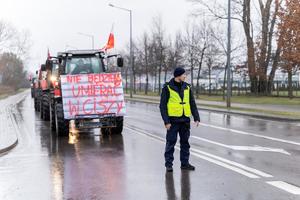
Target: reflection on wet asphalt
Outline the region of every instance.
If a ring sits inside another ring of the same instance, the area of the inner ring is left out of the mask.
[[[196,156],[191,156],[191,162],[197,167],[195,172],[181,171],[178,152],[175,152],[174,173],[165,173],[163,153],[165,143],[154,137],[150,137],[143,133],[134,130],[129,127],[136,127],[146,133],[153,134],[157,137],[164,138],[165,132],[156,106],[136,103],[127,103],[128,116],[126,118],[126,125],[122,135],[112,135],[105,137],[101,136],[99,128],[93,131],[81,133],[78,138],[72,137],[58,138],[49,129],[49,123],[40,120],[38,113],[34,112],[32,99],[28,96],[12,110],[19,129],[18,135],[19,139],[19,145],[8,154],[0,156],[0,200],[23,199],[37,200],[44,199],[103,199],[114,200],[141,199],[145,200],[162,199],[234,199],[238,200],[265,199],[298,199],[296,196],[269,185],[265,182],[279,178],[288,181],[298,179],[299,166],[292,167],[299,157],[295,157],[293,162],[282,155],[262,153],[235,152],[191,139],[192,147],[222,156],[227,159],[234,160],[273,174],[275,178],[267,178],[252,179]],[[246,130],[268,134],[273,131],[276,136],[283,137],[285,133],[281,133],[279,129],[285,129],[285,125],[281,123],[278,129],[273,123],[240,118],[234,116],[223,118],[223,115],[201,112],[203,122],[221,126],[236,128],[242,128]],[[237,139],[212,128],[201,127],[200,135],[218,141],[244,144],[263,142],[259,139],[236,135]],[[299,128],[292,126],[289,130],[292,138],[299,140],[295,133]],[[283,170],[279,158],[290,165]],[[199,135],[198,131],[193,126],[192,135]],[[292,170],[294,178],[288,176],[287,170]],[[271,142],[267,145],[279,145]],[[283,144],[284,149],[289,145]],[[299,148],[290,147],[297,151]]]
[[[165,183],[167,198],[169,200],[179,199],[184,200],[189,200],[190,198],[191,187],[190,182],[190,173],[192,172],[187,171],[183,171],[181,172],[180,187],[180,195],[181,193],[180,199],[176,194],[174,182],[174,177],[173,173],[166,173],[165,176]]]

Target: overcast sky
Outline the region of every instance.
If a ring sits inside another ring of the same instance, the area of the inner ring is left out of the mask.
[[[153,17],[161,14],[167,33],[171,34],[182,28],[190,13],[193,9],[193,5],[185,0],[102,0],[21,0],[1,0],[0,13],[0,19],[10,22],[18,29],[26,29],[30,31],[33,44],[31,51],[30,69],[33,70],[46,60],[48,46],[51,53],[55,55],[59,51],[64,51],[67,45],[82,49],[92,48],[91,39],[87,37],[77,34],[80,32],[90,34],[95,36],[95,47],[102,48],[106,42],[113,23],[114,25],[115,43],[116,49],[122,49],[129,41],[129,13],[115,8],[109,7],[108,4],[110,3],[133,10],[133,34],[134,38],[139,37],[145,30],[149,30]]]

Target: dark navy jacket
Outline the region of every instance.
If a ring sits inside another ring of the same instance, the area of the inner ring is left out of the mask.
[[[190,118],[183,115],[184,116],[178,117],[170,117],[168,116],[167,105],[170,95],[170,94],[169,90],[167,86],[169,85],[171,89],[172,89],[178,93],[181,98],[182,99],[183,99],[184,91],[187,87],[187,86],[191,86],[185,82],[181,82],[181,88],[177,86],[180,83],[175,83],[175,81],[173,77],[169,82],[165,84],[162,90],[160,102],[160,110],[162,118],[165,124],[172,123],[186,122],[190,122]],[[190,88],[190,102],[191,112],[194,119],[194,121],[200,121],[200,119],[198,111],[193,94]]]

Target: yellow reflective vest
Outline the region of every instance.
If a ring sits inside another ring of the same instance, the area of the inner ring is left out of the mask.
[[[170,94],[170,96],[167,104],[168,116],[173,117],[181,117],[184,113],[184,116],[189,117],[191,116],[190,99],[190,88],[188,85],[186,89],[184,89],[184,92],[183,101],[180,96],[175,90],[171,89],[169,85],[167,86]]]

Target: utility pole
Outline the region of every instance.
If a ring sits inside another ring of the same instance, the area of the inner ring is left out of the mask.
[[[230,108],[231,106],[231,0],[228,0],[228,37],[227,54],[227,97],[226,101],[227,105],[227,108]]]
[[[109,4],[110,7],[112,7],[123,10],[129,12],[130,16],[130,98],[134,97],[133,96],[133,52],[132,35],[132,10],[125,8],[116,6],[112,4]]]

